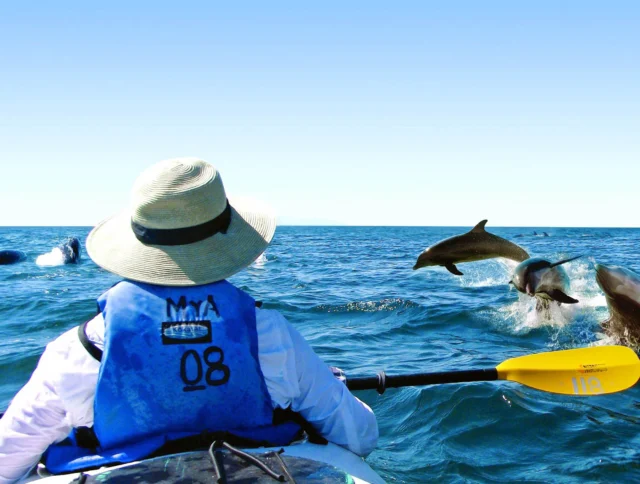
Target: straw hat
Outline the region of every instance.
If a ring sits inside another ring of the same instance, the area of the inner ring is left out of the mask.
[[[275,231],[275,217],[267,209],[256,202],[234,200],[229,202],[219,173],[212,165],[195,158],[179,158],[164,161],[150,167],[139,176],[133,187],[130,209],[101,222],[89,234],[86,245],[87,251],[96,264],[111,272],[131,280],[167,286],[183,286],[200,285],[225,279],[251,264],[266,248],[271,241]]]

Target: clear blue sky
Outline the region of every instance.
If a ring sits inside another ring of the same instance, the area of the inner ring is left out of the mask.
[[[218,166],[229,193],[263,199],[275,208],[281,223],[338,223],[356,225],[472,225],[487,217],[491,226],[640,226],[640,2],[540,1],[362,2],[3,2],[0,11],[0,225],[92,225],[126,206],[133,181],[140,171],[157,161],[178,156],[198,156]]]

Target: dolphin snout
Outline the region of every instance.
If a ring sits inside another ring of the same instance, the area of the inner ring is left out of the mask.
[[[527,283],[525,289],[526,293],[530,296],[534,296],[535,293],[534,292],[530,283]]]
[[[595,264],[596,277],[596,281],[602,290],[606,293],[610,291],[610,287],[612,282],[613,275],[612,270],[608,267],[602,264]]]
[[[594,267],[595,269],[596,274],[596,278],[599,283],[604,280],[611,271],[607,266],[600,264],[596,263]]]
[[[413,271],[418,269],[426,266],[429,265],[429,256],[426,251],[419,255],[419,256],[416,262],[413,267]]]

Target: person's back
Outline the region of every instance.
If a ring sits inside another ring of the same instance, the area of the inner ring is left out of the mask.
[[[244,207],[228,201],[219,175],[211,165],[193,158],[165,161],[145,171],[135,184],[131,210],[100,223],[87,238],[87,252],[98,265],[126,279],[98,298],[99,315],[49,344],[28,384],[18,393],[0,423],[0,482],[11,482],[21,477],[44,455],[49,470],[61,472],[145,457],[171,443],[197,438],[212,438],[221,434],[257,444],[285,445],[299,435],[301,422],[325,438],[364,456],[376,446],[378,431],[374,415],[365,404],[354,398],[278,311],[258,309],[252,297],[224,280],[252,263],[269,244],[275,231],[274,219],[256,207]]]

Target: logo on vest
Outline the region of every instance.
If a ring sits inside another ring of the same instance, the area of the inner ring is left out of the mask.
[[[163,344],[205,343],[211,343],[211,325],[210,321],[200,321],[196,322],[162,322],[162,329]]]
[[[206,301],[189,301],[189,303],[183,295],[176,304],[171,298],[166,299],[167,307],[167,315],[168,321],[162,323],[162,342],[164,345],[183,344],[211,343],[212,339],[211,330],[211,324],[222,321],[213,296],[209,295]]]

